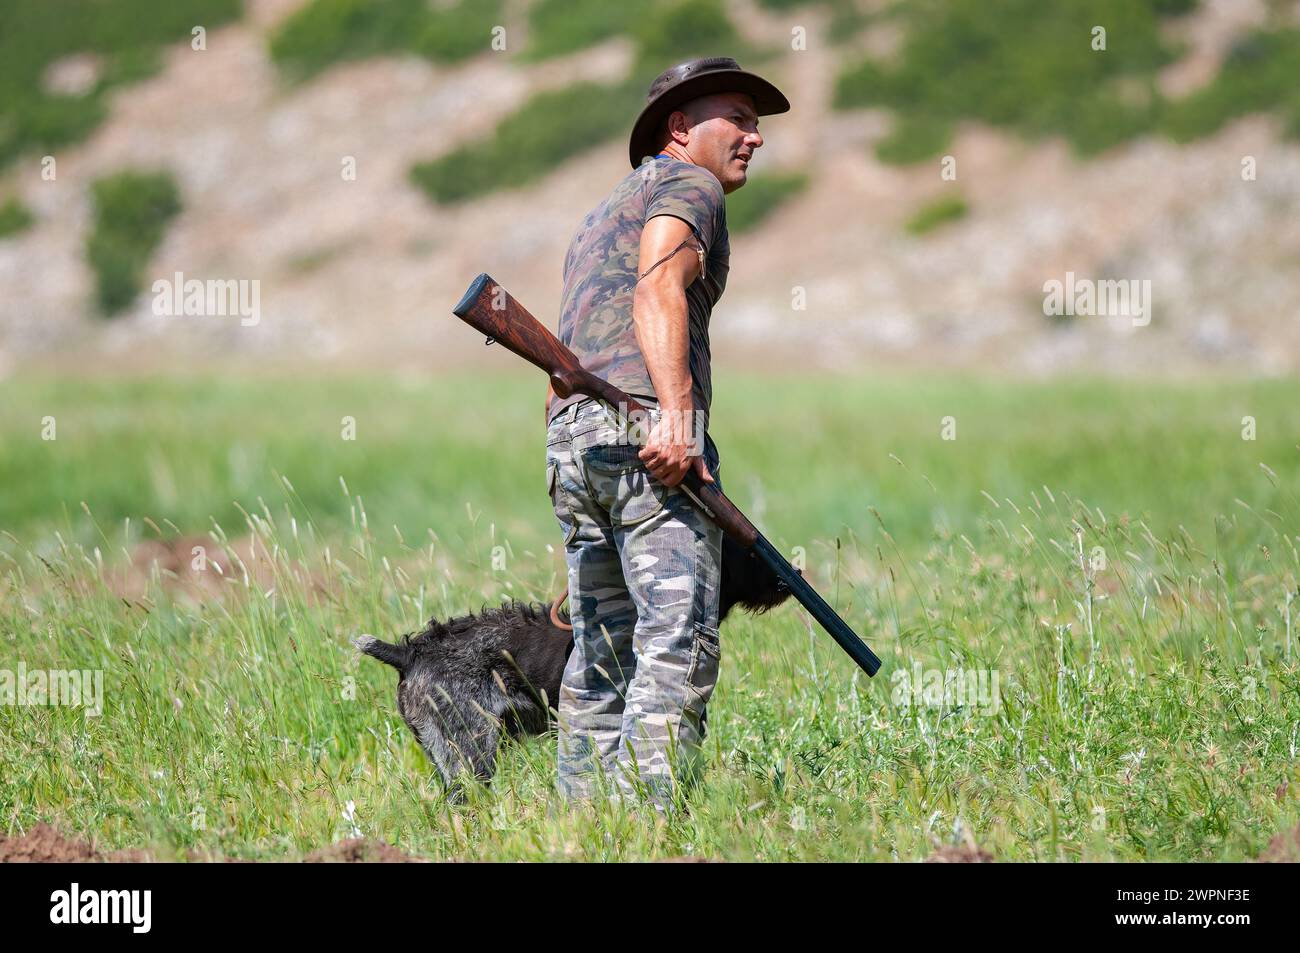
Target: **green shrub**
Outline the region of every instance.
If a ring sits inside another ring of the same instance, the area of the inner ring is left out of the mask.
[[[913,235],[922,235],[944,224],[964,218],[969,212],[967,204],[960,196],[951,195],[942,197],[927,204],[917,211],[907,222],[904,228]]]
[[[1213,133],[1230,120],[1248,113],[1280,109],[1284,116],[1294,117],[1300,114],[1300,30],[1290,29],[1271,32],[1255,32],[1239,40],[1230,51],[1219,73],[1211,83],[1183,99],[1170,104],[1163,117],[1162,128],[1177,141],[1184,142]]]
[[[875,15],[863,11],[855,0],[759,0],[759,6],[778,14],[791,13],[813,7],[818,7],[830,11],[830,18],[826,28],[826,39],[833,44],[839,44],[851,40],[869,23],[873,20]]]
[[[631,32],[643,14],[636,5],[605,0],[538,0],[529,12],[530,42],[525,58],[536,60],[570,53],[617,35]]]
[[[852,66],[841,71],[836,80],[832,101],[834,107],[840,109],[888,105],[894,97],[894,79],[883,65],[874,59],[867,58]]]
[[[445,10],[432,7],[427,0],[313,0],[286,19],[271,39],[270,50],[273,60],[288,74],[299,79],[311,76],[338,62],[407,51],[437,61],[456,61],[490,49],[491,29],[500,22],[501,0],[462,0]]]
[[[539,0],[530,12],[531,40],[526,59],[538,59],[572,52],[619,34],[627,34],[635,44],[637,56],[636,73],[657,72],[692,57],[707,55],[730,55],[742,61],[763,59],[766,54],[754,48],[741,38],[728,18],[722,0],[671,0],[645,5],[611,2],[607,0]]]
[[[101,93],[115,87],[140,81],[154,75],[161,70],[163,63],[162,50],[157,47],[141,47],[121,51],[105,63],[99,79],[98,90]]]
[[[501,0],[463,0],[451,8],[429,11],[421,30],[412,46],[414,52],[430,60],[442,62],[457,62],[491,49],[493,27],[501,25]]]
[[[422,0],[387,0],[378,4],[367,0],[315,0],[298,10],[284,21],[271,39],[270,54],[281,67],[303,76],[313,74],[340,60],[362,58],[406,49],[419,29],[426,7]]]
[[[852,40],[874,19],[873,15],[862,12],[852,0],[832,0],[832,14],[827,27],[827,39],[833,44],[841,44]]]
[[[129,305],[139,292],[143,271],[162,238],[168,223],[180,210],[181,205],[177,188],[171,174],[164,172],[148,173],[126,171],[96,180],[92,186],[95,217],[93,230],[87,242],[87,259],[96,273],[98,306],[104,315],[112,315]]]
[[[629,127],[642,98],[639,87],[626,83],[610,86],[584,81],[566,89],[538,94],[501,122],[493,136],[469,144],[439,158],[415,166],[411,173],[413,181],[436,201],[446,203],[462,201],[497,189],[520,186],[552,172],[558,164]]]
[[[809,176],[802,173],[771,172],[752,176],[743,187],[727,196],[726,204],[729,233],[736,234],[746,232],[756,227],[782,204],[805,190],[809,182]]]
[[[619,135],[627,134],[643,103],[647,76],[692,56],[714,54],[754,58],[759,52],[741,42],[718,0],[679,0],[658,6],[638,20],[634,33],[638,63],[629,79],[612,85],[584,82],[566,89],[538,94],[501,122],[493,135],[411,168],[412,181],[438,203],[456,203],[502,188],[522,186],[552,172],[559,163]]]
[[[633,34],[637,47],[637,73],[650,72],[655,74],[673,65],[698,56],[722,55],[731,56],[746,65],[763,59],[763,54],[742,40],[728,18],[720,0],[675,0],[675,2],[657,3],[638,22]]]
[[[15,198],[10,198],[0,209],[0,238],[8,237],[26,230],[32,223],[34,219],[29,209]]]
[[[29,98],[8,104],[0,120],[0,166],[6,165],[27,149],[53,150],[83,139],[100,123],[106,114],[106,108],[100,99],[94,96],[76,97],[34,95]]]
[[[1161,104],[1153,89],[1156,73],[1176,56],[1160,37],[1160,14],[1184,12],[1190,4],[1165,0],[1062,0],[1047,5],[1034,0],[988,0],[977,5],[955,0],[921,0],[903,9],[907,31],[897,61],[888,65],[868,59],[845,70],[837,80],[834,100],[836,107],[884,106],[903,117],[893,137],[881,145],[882,155],[892,161],[915,161],[937,155],[947,143],[946,128],[961,120],[972,119],[1017,130],[1027,136],[1064,135],[1080,153],[1095,152],[1157,127]],[[1105,26],[1107,50],[1092,50],[1092,28]]]
[[[941,153],[950,141],[952,130],[948,123],[927,117],[912,118],[904,115],[896,118],[894,127],[888,135],[877,143],[875,150],[877,157],[883,162],[896,165],[906,165],[929,159]]]
[[[240,0],[93,0],[62,0],[58,3],[0,0],[0,167],[27,150],[52,150],[84,139],[107,114],[106,98],[112,88],[143,78],[158,69],[160,46],[190,41],[193,26],[202,25],[209,29],[238,17],[241,11]],[[41,88],[47,67],[61,58],[78,53],[94,53],[103,59],[99,81],[85,94],[73,96],[48,93]]]
[[[1116,94],[1105,92],[1078,102],[1069,136],[1076,153],[1083,158],[1093,156],[1153,130],[1158,126],[1162,103],[1153,85],[1146,101],[1139,103],[1129,101]]]

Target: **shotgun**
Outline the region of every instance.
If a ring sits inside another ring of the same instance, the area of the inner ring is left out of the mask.
[[[562,399],[577,393],[604,402],[617,415],[625,411],[646,420],[647,408],[619,388],[583,369],[575,355],[489,275],[483,272],[471,284],[452,313],[486,336],[488,344],[498,343],[548,374],[553,391]],[[879,658],[725,495],[713,485],[705,483],[694,469],[688,470],[680,486],[700,510],[742,547],[753,550],[788,587],[794,596],[868,676],[874,676],[882,664]]]

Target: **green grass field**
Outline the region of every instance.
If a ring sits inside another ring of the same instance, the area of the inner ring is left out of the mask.
[[[1300,381],[1151,383],[1080,380],[1019,383],[977,378],[744,376],[720,367],[714,416],[726,490],[884,658],[885,670],[868,681],[793,603],[764,618],[735,617],[723,627],[723,676],[710,708],[706,777],[687,815],[666,819],[611,808],[567,810],[551,792],[552,741],[507,747],[496,783],[451,804],[395,711],[392,671],[357,656],[348,639],[363,632],[388,637],[505,597],[544,597],[563,583],[558,531],[545,492],[541,376],[197,378],[84,381],[23,376],[0,382],[0,670],[100,669],[104,712],[0,703],[0,818],[9,833],[44,820],[110,848],[149,846],[165,857],[198,852],[284,859],[358,833],[434,859],[923,859],[939,845],[970,840],[1003,860],[1238,860],[1257,856],[1273,835],[1300,822],[1300,649],[1294,629],[1300,537]],[[158,535],[203,534],[224,572],[198,600],[163,571],[124,592],[123,566]],[[942,676],[958,669],[998,676],[998,704],[902,698],[900,673]],[[223,552],[251,533],[275,555],[246,576]],[[1253,418],[1256,440],[1243,439],[1243,417]]]

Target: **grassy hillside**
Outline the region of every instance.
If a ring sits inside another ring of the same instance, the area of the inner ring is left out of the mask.
[[[162,4],[146,0],[61,0],[57,3],[32,3],[25,0],[0,0],[0,164],[0,168],[27,150],[51,150],[80,140],[96,127],[108,111],[107,95],[115,88],[153,73],[158,66],[163,46],[191,42],[195,25],[210,30],[241,15],[241,0],[170,0]],[[74,54],[91,54],[99,60],[98,74],[88,89],[71,94],[45,89],[46,70],[58,60]]]
[[[286,74],[299,79],[310,77],[342,61],[411,52],[436,61],[455,62],[486,51],[492,38],[491,30],[500,20],[501,0],[461,0],[436,8],[424,0],[310,0],[279,26],[270,43],[271,56]]]

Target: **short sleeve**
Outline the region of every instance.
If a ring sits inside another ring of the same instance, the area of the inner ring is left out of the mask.
[[[650,179],[645,220],[661,215],[671,215],[687,222],[710,253],[721,230],[725,228],[724,194],[721,184],[713,174],[698,166],[684,162],[672,162],[663,173]]]

